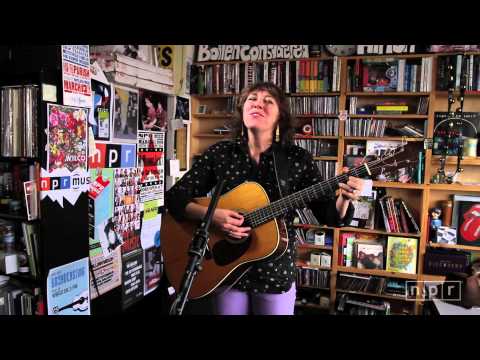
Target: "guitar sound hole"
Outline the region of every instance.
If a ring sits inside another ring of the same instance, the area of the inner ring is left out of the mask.
[[[246,238],[239,241],[232,242],[230,238],[229,240],[224,239],[216,242],[212,249],[213,258],[216,264],[220,266],[224,266],[229,264],[233,262],[242,256],[248,249],[251,241],[251,237]]]

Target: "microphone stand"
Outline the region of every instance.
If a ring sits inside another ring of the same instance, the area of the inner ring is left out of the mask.
[[[217,205],[220,195],[226,180],[222,180],[217,186],[210,202],[205,216],[195,233],[188,253],[190,255],[190,259],[188,263],[181,283],[179,292],[170,309],[170,315],[181,315],[184,307],[194,279],[198,272],[202,270],[201,264],[208,244],[209,234],[208,230],[212,220],[214,211]]]

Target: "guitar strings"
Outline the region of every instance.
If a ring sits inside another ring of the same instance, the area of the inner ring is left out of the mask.
[[[279,216],[291,208],[301,207],[302,203],[306,207],[307,203],[319,197],[319,191],[322,195],[326,195],[324,186],[328,186],[328,190],[332,193],[335,191],[339,183],[348,181],[348,176],[353,176],[358,177],[368,174],[364,165],[363,165],[353,169],[346,174],[342,174],[323,182],[315,184],[296,193],[274,202],[262,208],[253,211],[245,215],[245,218],[251,227],[255,227],[271,220],[271,219]],[[374,172],[384,166],[376,166],[395,154],[391,154],[384,157],[367,163],[370,172]],[[308,200],[306,203],[304,199],[305,196]],[[333,190],[332,185],[334,185]]]

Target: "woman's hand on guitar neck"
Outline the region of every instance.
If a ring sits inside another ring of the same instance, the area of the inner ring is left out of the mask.
[[[213,222],[215,226],[228,236],[232,238],[241,239],[250,235],[251,227],[241,227],[244,221],[244,217],[239,213],[235,211],[226,209],[216,209],[213,216]]]

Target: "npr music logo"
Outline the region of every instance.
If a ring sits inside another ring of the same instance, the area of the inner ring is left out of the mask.
[[[75,190],[79,189],[82,185],[88,185],[90,182],[90,176],[85,177],[76,174],[71,176],[53,177],[46,177],[40,178],[40,185],[41,191],[62,190],[71,189]]]
[[[121,168],[136,167],[136,144],[115,144],[95,143],[96,150],[89,158],[89,168]]]
[[[422,301],[430,301],[434,299],[454,301],[461,301],[462,287],[462,281],[444,281],[443,285],[437,281],[406,281],[407,292],[406,293],[406,299],[409,300],[416,301],[418,294]]]

